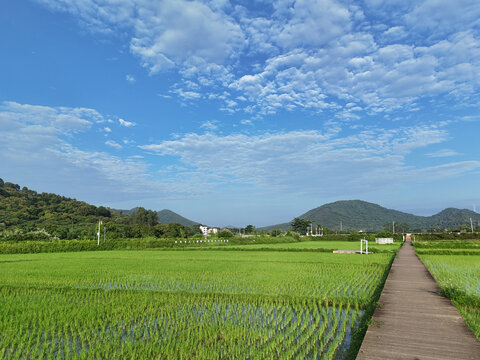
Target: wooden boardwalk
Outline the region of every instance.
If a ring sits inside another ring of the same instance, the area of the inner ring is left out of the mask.
[[[448,299],[439,295],[440,289],[421,261],[417,257],[411,244],[407,242],[397,254],[379,300],[380,305],[376,309],[356,360],[371,359],[420,359],[445,360],[480,359],[480,343],[467,326],[457,310]]]

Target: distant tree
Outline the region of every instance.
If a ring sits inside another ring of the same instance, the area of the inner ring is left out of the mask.
[[[140,225],[146,225],[153,226],[157,224],[158,222],[158,216],[156,212],[151,210],[146,210],[145,208],[141,207],[139,207],[134,216],[134,223]]]
[[[234,236],[232,232],[230,230],[226,229],[221,229],[218,233],[218,237],[223,238],[230,238]]]
[[[88,203],[83,203],[79,206],[78,211],[79,215],[84,216],[94,215],[96,214],[96,210],[95,206],[87,204]]]
[[[185,229],[183,225],[179,223],[171,223],[164,225],[164,236],[170,238],[181,238],[185,237],[186,233]]]
[[[294,231],[300,234],[305,234],[308,228],[312,222],[311,220],[302,219],[297,217],[298,218],[294,218],[290,225],[293,231]]]
[[[98,216],[107,217],[111,217],[111,211],[106,208],[102,206],[101,206],[96,209],[96,215]]]
[[[199,225],[194,225],[190,226],[184,226],[185,232],[186,237],[191,237],[197,235],[202,235],[202,231],[200,229]]]
[[[274,237],[281,236],[282,236],[284,232],[283,231],[282,229],[273,229],[275,230],[271,230],[270,235]]]
[[[391,238],[395,235],[391,232],[385,231],[381,232],[379,232],[375,234],[375,237],[380,238]]]
[[[252,225],[247,225],[245,228],[245,234],[254,234],[256,230],[256,227]]]

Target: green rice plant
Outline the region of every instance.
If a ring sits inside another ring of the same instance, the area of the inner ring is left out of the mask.
[[[441,288],[444,295],[450,298],[464,318],[466,322],[480,341],[480,257],[468,255],[426,255],[422,254],[420,257]]]
[[[331,358],[341,355],[364,315],[363,311],[375,298],[392,258],[392,254],[379,254],[364,256],[320,253],[246,252],[194,251],[121,251],[74,253],[0,255],[0,353],[2,358],[48,358],[63,359],[136,358],[140,359],[161,358],[195,359],[244,358],[256,359]]]

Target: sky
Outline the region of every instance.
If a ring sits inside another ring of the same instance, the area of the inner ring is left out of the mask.
[[[226,0],[0,0],[0,178],[40,192],[52,192],[91,203],[124,210],[137,206],[158,210],[167,208],[193,220],[209,225],[262,226],[285,222],[317,206],[339,200],[359,199],[419,215],[431,215],[447,207],[480,208],[480,2],[476,0],[386,0],[341,1],[329,0],[230,1]]]

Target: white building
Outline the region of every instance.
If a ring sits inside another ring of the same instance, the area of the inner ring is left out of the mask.
[[[218,229],[216,228],[210,228],[206,226],[200,226],[200,228],[202,232],[202,234],[206,237],[213,233],[213,234],[217,234],[218,233]]]

